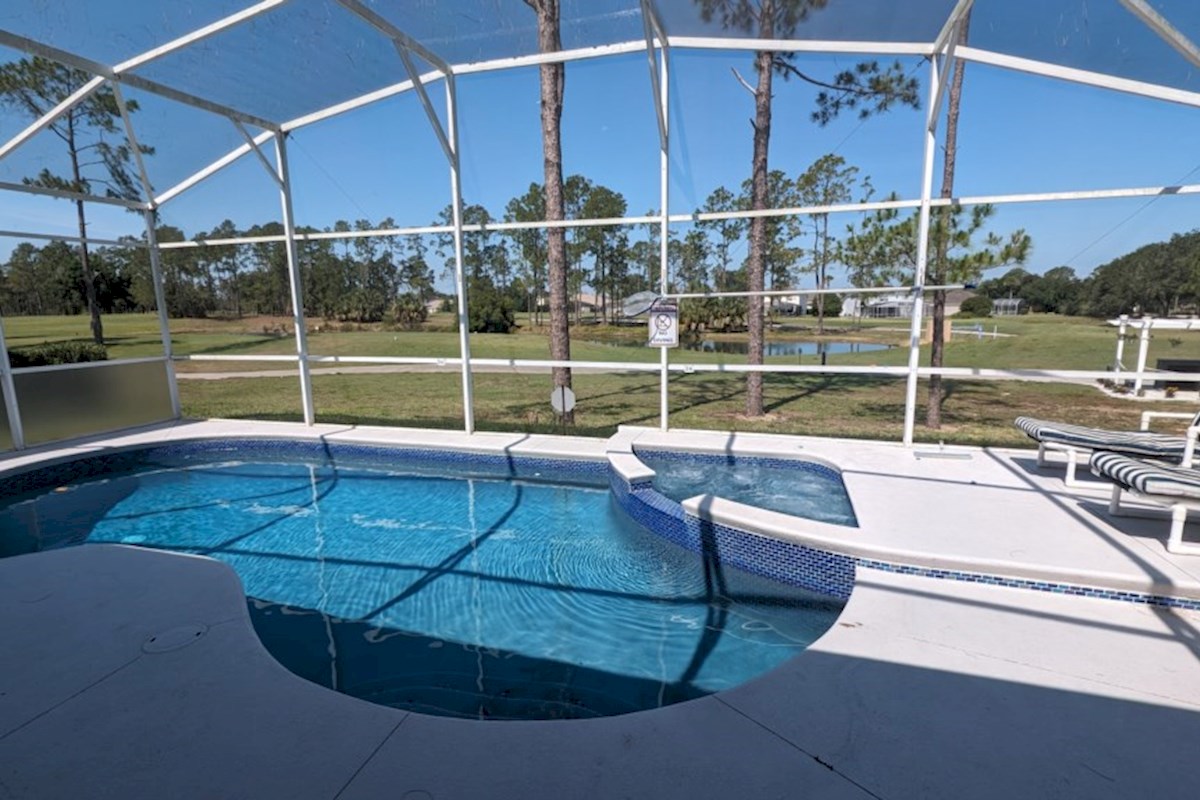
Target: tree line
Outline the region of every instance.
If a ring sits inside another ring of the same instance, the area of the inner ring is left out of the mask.
[[[1027,309],[1033,311],[1107,318],[1123,314],[1165,316],[1196,313],[1200,308],[1200,229],[1175,235],[1169,241],[1148,244],[1098,267],[1088,276],[1079,278],[1069,266],[1059,266],[1037,276],[1017,267],[996,278],[984,281],[979,286],[979,292],[991,298],[1021,298]]]
[[[346,238],[297,241],[304,314],[336,321],[409,324],[423,321],[430,302],[442,296],[435,287],[451,285],[455,260],[453,235],[355,236],[371,230],[396,228],[394,219],[338,221],[324,233],[346,234]],[[840,232],[827,213],[767,218],[765,225],[765,289],[828,288],[839,269],[851,286],[867,286],[909,278],[915,263],[915,217],[880,212]],[[544,186],[532,182],[524,193],[510,199],[499,216],[478,203],[463,206],[463,223],[481,229],[464,232],[463,261],[472,331],[506,332],[514,326],[514,311],[530,312],[533,324],[542,324],[548,304],[548,245],[546,228],[495,231],[494,223],[544,220]],[[160,249],[166,307],[171,317],[291,315],[286,249],[282,241]],[[576,226],[565,231],[569,311],[577,324],[583,316],[585,290],[594,292],[594,315],[599,322],[618,322],[628,296],[658,289],[660,264],[659,224]],[[88,310],[82,248],[54,241],[40,248],[26,242],[17,246],[0,272],[0,310],[7,314],[74,314]],[[751,222],[737,218],[699,221],[683,234],[672,232],[668,244],[669,289],[678,292],[734,292],[747,290],[749,263],[745,248]],[[105,314],[153,309],[155,298],[144,237],[124,246],[93,247],[88,255],[98,309]],[[870,179],[839,156],[828,153],[794,178],[777,169],[770,173],[770,203],[776,207],[823,206],[867,201],[873,193]],[[628,215],[628,203],[621,193],[579,174],[564,179],[565,204],[570,218],[605,219]],[[750,304],[743,298],[709,298],[682,302],[682,324],[692,330],[745,330]],[[969,272],[990,263],[987,249],[973,249],[971,238],[991,213],[990,207],[978,207],[968,216],[960,212],[949,219],[966,219],[955,232],[956,242],[972,253],[959,270]],[[201,241],[284,235],[281,223],[271,221],[242,228],[228,220],[191,238]],[[750,180],[736,190],[718,186],[703,203],[702,212],[743,211],[752,205]],[[187,239],[181,228],[159,225],[155,235],[161,244]],[[814,312],[823,327],[826,297],[818,294]],[[447,205],[433,224],[450,226],[453,214]],[[303,227],[297,234],[318,233],[317,228]]]

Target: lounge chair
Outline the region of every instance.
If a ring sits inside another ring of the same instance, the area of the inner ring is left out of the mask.
[[[1115,431],[1036,419],[1028,417],[1018,417],[1014,424],[1039,444],[1037,463],[1039,467],[1047,466],[1046,451],[1064,452],[1067,458],[1064,484],[1072,489],[1080,486],[1076,480],[1076,464],[1078,455],[1099,451],[1119,453],[1131,456],[1190,464],[1191,453],[1200,430],[1200,415],[1148,412],[1142,418],[1143,431]],[[1187,434],[1182,436],[1149,432],[1145,428],[1153,416],[1183,417],[1191,420]]]
[[[1093,474],[1114,481],[1109,510],[1113,515],[1136,515],[1133,511],[1121,507],[1121,492],[1128,492],[1136,497],[1167,507],[1170,511],[1171,525],[1166,547],[1170,553],[1200,555],[1200,543],[1183,542],[1183,533],[1189,510],[1200,508],[1200,470],[1191,467],[1190,452],[1182,465],[1172,465],[1138,459],[1117,452],[1096,452],[1090,457],[1089,466]]]

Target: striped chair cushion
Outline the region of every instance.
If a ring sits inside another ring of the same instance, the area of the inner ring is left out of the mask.
[[[1090,470],[1097,476],[1107,478],[1127,488],[1145,495],[1200,500],[1200,470],[1192,468],[1143,461],[1118,453],[1101,451],[1093,454],[1089,462]]]
[[[1069,445],[1091,450],[1104,450],[1153,458],[1181,458],[1186,445],[1186,437],[1140,431],[1113,431],[1042,420],[1026,417],[1018,417],[1014,424],[1031,438],[1040,443]]]

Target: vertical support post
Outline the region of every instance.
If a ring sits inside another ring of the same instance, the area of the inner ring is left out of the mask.
[[[930,224],[933,171],[936,148],[937,117],[933,113],[934,100],[938,95],[941,80],[936,57],[931,58],[929,97],[930,114],[925,126],[925,143],[921,197],[919,216],[917,260],[912,290],[913,295],[908,372],[906,387],[905,414],[903,433],[903,446],[912,446],[914,438],[921,332],[923,321],[923,296],[928,257],[928,244]]]
[[[286,135],[282,134],[275,137],[276,163],[281,189],[281,201],[293,317],[298,358],[304,421],[306,425],[313,426],[315,418],[302,296],[302,286],[299,271],[292,200],[285,141]]]
[[[1140,374],[1145,371],[1147,360],[1153,320],[1149,315],[1142,318],[1139,342],[1139,350],[1136,370],[1139,374],[1134,383],[1134,395],[1139,397],[1143,389],[1144,381]]]
[[[173,352],[161,265],[161,258],[156,236],[155,211],[145,209],[143,213],[147,231],[147,240],[156,308],[159,318],[160,332],[166,364],[166,372],[173,417],[177,419],[181,417],[181,407],[173,358]]]
[[[21,421],[14,382],[7,348],[5,331],[2,316],[0,316],[0,384],[3,390],[5,408],[8,418],[11,438],[14,450],[22,450],[25,446],[23,428]]]
[[[1119,372],[1123,370],[1123,361],[1125,342],[1125,336],[1127,332],[1129,317],[1123,314],[1119,316],[1118,337],[1116,349],[1115,360],[1113,368],[1115,372]]]
[[[476,432],[473,411],[473,380],[470,365],[469,324],[467,288],[463,260],[463,230],[456,90],[453,74],[445,76],[447,112],[447,131],[451,152],[449,161],[451,185],[451,199],[454,234],[455,272],[462,379],[464,430],[469,434]]]
[[[659,49],[660,57],[659,103],[661,112],[660,183],[660,295],[666,295],[669,291],[668,271],[669,237],[669,92],[668,52],[663,41],[663,46]],[[660,430],[667,431],[669,426],[669,347],[660,347]]]

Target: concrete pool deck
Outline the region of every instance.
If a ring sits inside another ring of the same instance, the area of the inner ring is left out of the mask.
[[[731,691],[655,711],[579,722],[474,722],[400,712],[327,691],[288,673],[267,654],[252,630],[237,575],[215,560],[97,544],[0,561],[0,797],[496,798],[501,797],[1193,797],[1200,782],[1200,763],[1188,745],[1200,740],[1200,613],[859,568],[855,590],[837,623],[807,651],[766,675]],[[609,441],[551,437],[212,421],[169,426],[74,445],[72,454],[191,437],[295,436],[603,459],[609,450],[659,446],[819,458],[841,468],[861,525],[857,530],[796,523],[780,534],[819,544],[836,534],[844,551],[900,562],[1200,598],[1200,558],[1165,553],[1166,522],[1107,517],[1105,493],[1068,494],[1057,472],[1036,470],[1033,451],[912,451],[890,444],[810,439],[627,429]],[[65,452],[60,448],[0,459],[0,471]],[[767,531],[782,523],[769,513],[749,520]],[[744,512],[713,502],[712,514]]]

